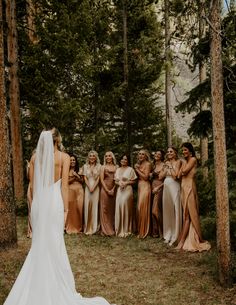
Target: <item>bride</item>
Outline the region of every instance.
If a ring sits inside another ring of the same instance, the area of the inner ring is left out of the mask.
[[[20,272],[10,293],[5,301],[4,305],[110,305],[107,301],[101,297],[85,298],[75,291],[75,286],[74,279],[66,251],[64,240],[64,223],[68,210],[68,181],[70,162],[69,156],[65,153],[59,150],[61,140],[61,136],[57,129],[54,128],[49,131],[43,131],[40,136],[37,146],[36,154],[32,158],[32,163],[30,175],[30,182],[33,194],[33,198],[31,215],[32,219],[32,241],[31,248]]]

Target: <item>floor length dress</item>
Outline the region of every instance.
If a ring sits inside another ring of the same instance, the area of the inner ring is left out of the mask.
[[[100,297],[90,298],[84,298],[76,292],[74,279],[67,254],[64,241],[64,207],[61,192],[61,179],[54,183],[49,182],[46,178],[46,183],[40,185],[34,194],[33,198],[31,214],[32,220],[32,242],[31,247],[21,270],[10,293],[5,301],[4,305],[108,305],[107,301]],[[38,146],[44,146],[43,142],[48,142],[52,148],[52,154],[53,156],[53,145],[51,132],[45,131],[41,133]],[[43,175],[39,175],[39,171],[35,171],[34,179],[45,180]],[[53,174],[54,176],[54,163],[52,155],[50,159]],[[42,162],[42,167],[47,168],[43,153]],[[37,167],[37,154],[36,156],[36,169]]]
[[[74,176],[69,176],[69,210],[68,212],[67,219],[65,227],[66,233],[70,234],[73,233],[79,233],[83,232],[83,214],[84,194],[84,190],[82,185],[80,181],[78,181],[78,178],[73,175]]]
[[[101,187],[100,196],[100,220],[101,230],[102,234],[109,236],[111,236],[115,234],[114,226],[115,214],[115,206],[116,194],[112,195],[108,194],[103,187]],[[105,167],[104,170],[104,182],[108,190],[114,189],[115,183],[114,177],[116,169],[112,170],[109,169]]]
[[[199,217],[199,213],[198,200],[196,185],[194,177],[196,172],[196,166],[194,166],[187,175],[182,176],[181,187],[181,200],[183,208],[183,218],[188,211],[188,213],[190,218],[190,222],[189,231],[186,238],[182,248],[184,250],[193,252],[198,251],[200,252],[205,250],[209,250],[211,247],[210,243],[202,240],[201,233]]]
[[[156,187],[161,186],[156,194],[153,194],[152,199],[152,206],[151,210],[152,218],[152,235],[161,237],[163,234],[163,217],[162,204],[163,190],[163,186],[160,185],[162,185],[164,180],[159,178],[159,172],[155,170],[154,169],[153,174],[152,189],[156,188]]]
[[[182,211],[180,199],[180,183],[171,176],[167,175],[164,181],[163,194],[163,237],[166,243],[173,244],[178,239],[182,226]]]
[[[126,237],[131,234],[132,234],[133,220],[134,215],[133,214],[134,209],[133,204],[133,189],[131,185],[127,185],[123,190],[119,185],[117,192],[116,198],[115,213],[115,232],[118,237]],[[115,179],[117,182],[122,181],[126,182],[127,181],[132,181],[138,178],[133,168],[128,166],[124,171],[122,167],[117,169],[115,175]]]
[[[87,185],[86,185],[85,189],[84,206],[84,233],[88,235],[91,235],[95,233],[99,230],[100,226],[99,221],[99,194],[100,192],[99,185],[96,186],[95,190],[91,193]],[[95,184],[97,179],[100,175],[101,164],[97,164],[94,168],[91,168],[89,164],[85,164],[83,168],[83,172],[84,176],[88,179],[88,182],[91,187]]]
[[[150,218],[151,210],[151,185],[149,180],[145,180],[141,177],[139,177],[138,182],[138,193],[137,214],[137,225],[138,237],[143,238],[144,238],[150,233],[151,225],[151,216]],[[149,163],[144,163],[146,164],[141,164],[139,168],[142,172],[146,172],[148,170],[147,165]]]

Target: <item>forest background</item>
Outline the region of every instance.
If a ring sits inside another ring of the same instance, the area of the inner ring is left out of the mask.
[[[25,167],[36,145],[41,129],[55,126],[60,130],[66,151],[76,153],[82,166],[90,149],[98,150],[101,160],[105,151],[111,150],[118,156],[127,151],[135,162],[135,155],[140,148],[145,148],[152,152],[159,148],[165,149],[169,143],[167,130],[174,125],[172,121],[176,111],[185,114],[192,113],[188,131],[189,139],[198,151],[199,165],[197,180],[199,194],[203,233],[206,239],[214,240],[216,230],[215,177],[218,173],[214,173],[213,153],[212,113],[211,109],[210,38],[211,23],[209,19],[212,1],[183,1],[179,0],[161,1],[144,0],[116,1],[103,0],[33,1],[17,0],[15,12],[16,19],[17,55],[19,90],[20,124],[14,132],[11,126],[10,139],[14,139],[13,134],[19,132],[21,137],[22,149],[22,176],[20,185],[24,187],[23,192],[17,189],[14,168],[14,153],[12,148],[13,170],[13,182],[18,214],[27,214],[25,197],[27,182]],[[222,51],[224,86],[223,90],[228,172],[229,201],[232,251],[236,250],[236,146],[235,135],[236,123],[235,119],[236,105],[236,69],[235,60],[236,14],[234,1],[226,2],[225,11],[222,15]],[[166,95],[166,70],[170,79],[169,85],[172,92],[172,102],[176,97],[173,92],[179,77],[175,65],[180,58],[197,77],[197,83],[176,106],[169,121],[166,120],[168,105],[162,102]],[[3,16],[3,43],[1,51],[5,49],[4,65],[5,69],[5,94],[10,126],[14,120],[11,103],[11,67],[15,65],[9,60],[11,45],[6,43],[10,32],[7,11],[10,1],[1,1]],[[182,141],[173,127],[171,133],[171,142],[178,147]],[[169,33],[165,28],[167,21],[168,17]],[[168,16],[165,10],[168,1]],[[202,142],[207,142],[204,150]],[[4,226],[0,233],[3,237]],[[202,67],[205,71],[202,76]]]

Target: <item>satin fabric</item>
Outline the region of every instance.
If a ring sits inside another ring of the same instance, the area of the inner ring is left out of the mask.
[[[179,182],[174,179],[170,176],[167,176],[164,181],[163,196],[163,237],[166,243],[173,244],[178,239],[182,226],[182,211],[180,199],[180,186]]]
[[[66,233],[70,234],[73,233],[79,233],[83,232],[83,214],[84,194],[84,190],[82,184],[75,178],[73,182],[69,184],[69,209],[67,217],[67,219],[65,227]]]
[[[194,252],[198,251],[200,252],[209,250],[211,247],[210,243],[202,240],[199,217],[199,211],[197,191],[196,187],[195,178],[194,180],[196,169],[195,165],[186,176],[182,176],[181,187],[181,200],[183,208],[183,218],[188,212],[190,219],[190,224],[189,231],[186,238],[183,246],[183,250]]]
[[[113,194],[115,195],[109,195],[101,185],[100,198],[100,219],[101,233],[104,235],[111,236],[115,234],[114,226],[115,216],[115,207],[116,193]],[[113,188],[115,184],[114,178],[115,172],[117,170],[110,170],[105,167],[104,170],[104,182],[108,190],[114,189]]]
[[[127,185],[124,189],[119,186],[117,190],[116,200],[115,213],[115,232],[118,237],[126,237],[132,233],[134,212],[133,193],[133,189],[131,185]],[[126,182],[127,181],[135,180],[137,177],[135,172],[132,167],[127,167],[123,172],[123,168],[117,168],[115,175],[115,179],[117,182],[122,181]]]

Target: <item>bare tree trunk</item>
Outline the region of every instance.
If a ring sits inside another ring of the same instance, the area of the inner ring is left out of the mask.
[[[165,95],[166,115],[167,136],[167,140],[168,146],[172,146],[172,130],[171,125],[172,127],[171,108],[171,85],[170,64],[170,58],[171,60],[170,53],[170,34],[169,13],[169,0],[165,0],[164,4],[165,6],[165,56],[166,62],[165,83]]]
[[[225,286],[231,286],[231,266],[230,243],[229,216],[228,182],[227,177],[227,161],[226,152],[225,133],[224,112],[223,89],[222,60],[221,56],[222,52],[221,39],[220,33],[221,29],[220,12],[220,0],[212,0],[211,5],[211,44],[210,48],[211,64],[211,91],[212,107],[213,129],[214,151],[215,174],[216,188],[216,198],[217,220],[217,244],[218,254],[219,276],[220,283]]]
[[[14,192],[15,198],[19,201],[23,199],[24,195],[23,172],[23,162],[22,143],[21,139],[20,106],[19,83],[18,76],[18,48],[17,41],[16,18],[16,5],[15,0],[6,0],[6,16],[8,28],[7,42],[8,50],[9,74],[9,88],[10,110],[11,136],[12,151],[13,165],[13,172]]]
[[[131,120],[130,107],[129,90],[128,75],[129,77],[128,62],[128,50],[127,29],[127,5],[126,0],[123,0],[123,39],[124,59],[124,68],[123,66],[124,74],[124,90],[125,100],[126,120],[127,140],[127,151],[130,156],[131,154],[131,150],[132,146],[131,139],[131,132],[132,134],[131,127]]]
[[[11,169],[10,162],[10,156],[9,137],[7,115],[6,99],[5,84],[5,74],[4,53],[3,30],[3,4],[2,0],[0,0],[0,137],[1,141],[0,150],[0,157],[1,161],[0,168],[0,224],[1,222],[0,231],[0,248],[2,248],[15,245],[17,240],[16,231],[16,225],[15,208],[13,196],[12,181]]]
[[[34,4],[32,1],[33,0],[28,0],[26,4],[27,4],[27,16],[28,32],[28,36],[31,42],[33,43],[37,43],[38,41],[36,33],[35,24],[35,12],[36,12]]]
[[[204,179],[208,179],[208,167],[206,166],[206,162],[208,159],[208,138],[206,137],[201,137],[200,141],[201,153],[201,160],[203,168],[203,175]],[[201,0],[199,4],[199,38],[202,39],[205,37],[206,33],[206,26],[205,21],[203,18],[205,15],[204,8],[205,4],[205,0]],[[206,79],[206,64],[202,62],[200,62],[199,67],[199,79],[200,83],[203,83]],[[201,107],[201,111],[207,109],[207,101],[205,100],[200,101]]]

